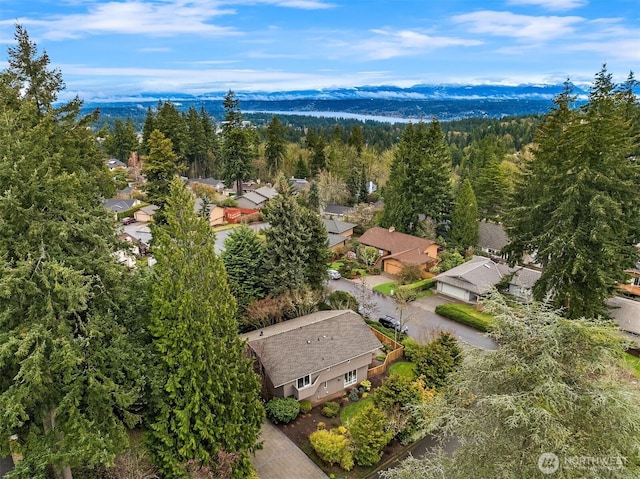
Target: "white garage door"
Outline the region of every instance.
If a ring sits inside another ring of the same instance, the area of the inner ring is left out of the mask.
[[[441,287],[440,291],[444,294],[457,298],[464,301],[468,301],[468,292],[460,288],[450,285],[442,283],[438,283],[442,286]]]

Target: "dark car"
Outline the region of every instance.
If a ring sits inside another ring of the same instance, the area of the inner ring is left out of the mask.
[[[122,219],[122,224],[124,225],[128,225],[136,222],[136,220],[134,218],[130,217],[126,217]]]
[[[379,318],[378,322],[383,326],[390,329],[394,329],[399,332],[406,333],[408,332],[408,328],[407,324],[401,327],[400,321],[393,317],[388,315]]]

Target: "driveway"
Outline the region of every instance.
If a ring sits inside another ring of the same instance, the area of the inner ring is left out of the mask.
[[[316,479],[327,479],[326,474],[288,438],[276,427],[268,421],[264,421],[261,432],[261,438],[264,442],[263,448],[255,453],[253,464],[260,479],[286,479],[293,478]]]

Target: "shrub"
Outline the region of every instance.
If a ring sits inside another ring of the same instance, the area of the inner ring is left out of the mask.
[[[302,400],[299,402],[300,412],[300,413],[305,414],[309,413],[310,412],[312,408],[312,404],[310,400]]]
[[[475,316],[467,312],[460,308],[460,305],[454,304],[444,304],[436,306],[435,313],[453,320],[485,332],[489,330],[491,326],[491,323],[489,319],[483,319],[477,316]]]
[[[337,416],[339,412],[340,408],[339,404],[335,402],[328,402],[323,405],[323,407],[320,413],[324,416],[328,418],[333,418]]]
[[[377,463],[382,457],[382,448],[391,440],[393,433],[386,431],[387,417],[384,412],[377,408],[373,404],[369,404],[356,414],[350,423],[349,429],[354,451],[353,455],[356,463],[362,466],[371,466]]]
[[[435,278],[429,278],[418,281],[402,286],[403,289],[415,291],[417,292],[426,290],[431,288],[435,286],[436,282]]]
[[[350,470],[353,466],[353,457],[350,448],[350,440],[344,435],[340,434],[336,431],[319,430],[312,433],[309,437],[310,443],[318,455],[322,460],[331,464],[339,464],[345,470]]]
[[[321,421],[317,423],[316,429],[318,430],[322,430],[326,429],[326,424],[323,422]]]
[[[327,296],[327,302],[332,308],[337,309],[350,309],[357,312],[359,307],[359,303],[355,297],[347,292],[343,291],[336,291]]]
[[[286,295],[272,297],[268,295],[264,298],[253,302],[246,308],[245,317],[241,318],[241,323],[244,329],[249,330],[257,329],[286,320],[293,311],[294,307],[290,297]]]
[[[353,402],[357,402],[359,399],[359,395],[357,389],[352,389],[349,393],[349,400]]]
[[[404,354],[407,360],[412,361],[417,351],[421,346],[416,340],[410,337],[407,337],[402,340],[402,344],[404,347]]]
[[[367,392],[371,390],[371,383],[369,380],[365,379],[366,380],[361,381],[360,385],[366,393]]]
[[[422,274],[422,271],[419,265],[415,264],[404,264],[400,271],[399,276],[402,284],[405,285],[412,283],[420,279]]]
[[[274,424],[282,423],[286,424],[294,420],[298,415],[300,408],[299,402],[293,398],[273,398],[266,404],[265,408],[267,416]]]

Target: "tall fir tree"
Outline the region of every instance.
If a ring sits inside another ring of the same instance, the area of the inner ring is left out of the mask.
[[[449,241],[462,251],[477,245],[479,232],[478,213],[478,207],[475,195],[468,177],[461,184],[456,196],[451,216],[451,228],[449,234]]]
[[[265,157],[270,177],[275,178],[282,167],[286,151],[285,131],[284,127],[277,116],[274,115],[267,127],[266,136]]]
[[[624,269],[634,266],[639,257],[636,245],[640,239],[640,216],[637,211],[640,200],[640,166],[631,155],[638,146],[638,138],[633,135],[633,125],[627,114],[628,97],[617,89],[604,66],[596,76],[587,104],[579,109],[571,109],[574,98],[570,83],[555,100],[555,107],[538,130],[535,156],[516,188],[511,210],[505,222],[511,242],[505,249],[513,263],[524,253],[532,253],[545,268],[534,288],[534,296],[539,299],[550,296],[556,305],[566,308],[566,315],[571,318],[607,315],[606,300],[615,292],[617,284],[625,281]],[[634,108],[638,108],[637,99]]]
[[[250,453],[255,449],[264,414],[259,398],[260,384],[251,362],[245,355],[243,342],[239,339],[236,318],[236,302],[229,290],[224,265],[215,252],[215,236],[208,224],[194,212],[194,198],[178,178],[171,183],[171,195],[166,206],[166,224],[155,226],[153,230],[155,241],[154,254],[157,261],[151,291],[151,332],[161,371],[162,394],[158,394],[148,434],[155,461],[167,479],[187,477],[185,467],[189,460],[200,466],[217,467],[220,455],[238,454],[232,469],[234,478],[247,478],[252,470]]]
[[[136,130],[131,119],[128,118],[124,121],[116,118],[113,128],[109,130],[108,134],[104,141],[103,146],[107,154],[126,163],[130,157],[132,152],[138,152],[140,145],[138,139]]]
[[[306,284],[309,255],[307,246],[310,240],[310,232],[306,230],[304,221],[302,208],[297,202],[289,182],[281,173],[276,180],[275,187],[278,193],[267,205],[263,210],[263,217],[271,226],[265,231],[266,241],[266,256],[267,286],[270,293],[277,296],[289,290],[299,290]]]
[[[231,292],[236,299],[240,308],[244,309],[252,302],[265,297],[265,279],[266,273],[264,265],[265,250],[263,241],[259,239],[256,232],[244,225],[233,230],[225,241],[225,248],[221,255],[227,274],[228,282]]]
[[[451,157],[439,122],[435,118],[427,127],[423,123],[407,125],[395,151],[389,179],[383,191],[385,206],[381,219],[381,225],[385,227],[394,227],[399,231],[414,234],[422,217],[430,218],[439,226],[443,226],[448,218],[451,200]]]
[[[328,246],[328,235],[327,230],[317,211],[312,211],[307,208],[303,208],[301,226],[306,235],[302,238],[306,238],[305,251],[307,259],[305,274],[305,282],[313,289],[318,290],[322,288],[327,276],[327,264],[330,254]]]
[[[142,313],[130,307],[134,288],[132,274],[112,257],[118,246],[114,222],[102,205],[102,198],[110,192],[103,186],[111,182],[90,125],[97,120],[97,114],[80,117],[81,102],[77,98],[54,108],[53,103],[63,86],[60,72],[50,69],[48,56],[40,55],[24,28],[16,26],[17,46],[9,48],[9,68],[0,75],[0,211],[0,455],[8,454],[9,438],[15,434],[24,455],[11,477],[35,479],[72,479],[74,470],[81,468],[90,474],[95,466],[109,464],[128,444],[126,431],[139,420],[133,410],[144,386],[143,353],[131,340],[134,330],[129,321]]]
[[[238,196],[243,193],[242,186],[243,180],[247,179],[251,173],[252,169],[252,154],[250,138],[242,123],[242,113],[239,107],[239,101],[233,92],[229,91],[225,97],[223,104],[225,111],[225,121],[222,126],[223,148],[222,146],[223,169],[224,180],[229,186],[234,185]]]
[[[172,181],[181,171],[177,156],[173,150],[171,141],[167,138],[158,130],[154,130],[151,134],[147,145],[149,152],[144,161],[142,172],[146,178],[146,182],[143,188],[145,192],[147,201],[161,208],[161,210],[168,198]]]

